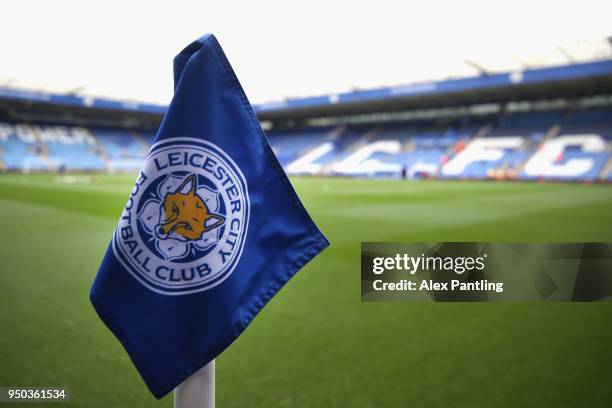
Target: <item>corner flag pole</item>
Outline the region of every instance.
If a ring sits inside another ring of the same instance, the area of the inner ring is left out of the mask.
[[[215,408],[215,360],[212,361],[196,372],[182,383],[174,389],[174,408]]]

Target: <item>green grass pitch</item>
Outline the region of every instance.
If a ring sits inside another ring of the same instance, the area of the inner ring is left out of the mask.
[[[359,241],[530,241],[541,242],[612,241],[612,186],[599,185],[466,182],[417,182],[296,178],[292,180],[306,207],[331,242],[331,247],[309,264],[274,298],[239,339],[217,359],[217,402],[219,407],[473,407],[612,406],[612,304],[547,303],[360,303]],[[119,343],[98,319],[87,299],[90,286],[134,180],[134,175],[72,177],[59,183],[55,175],[0,175],[0,386],[53,385],[69,387],[72,407],[171,407],[171,396],[158,403],[149,393]]]

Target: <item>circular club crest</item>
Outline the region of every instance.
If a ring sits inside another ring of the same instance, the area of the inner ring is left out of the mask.
[[[168,295],[181,295],[207,290],[219,284],[232,273],[241,255],[247,231],[249,216],[249,200],[246,182],[242,173],[230,157],[214,144],[199,139],[185,138],[176,138],[153,145],[119,222],[113,238],[113,251],[119,261],[136,279],[155,292]]]

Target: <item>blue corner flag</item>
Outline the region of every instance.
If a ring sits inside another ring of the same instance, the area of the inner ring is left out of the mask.
[[[217,356],[239,336],[262,308],[295,273],[329,244],[305,210],[267,142],[256,117],[226,57],[214,36],[206,35],[188,46],[174,58],[174,96],[125,207],[91,289],[90,299],[99,316],[121,342],[152,393],[159,399]]]

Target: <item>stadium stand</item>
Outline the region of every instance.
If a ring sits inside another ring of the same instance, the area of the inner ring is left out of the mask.
[[[0,123],[0,166],[6,170],[13,171],[62,171],[66,170],[77,171],[133,171],[139,168],[153,138],[151,134],[142,135],[119,129],[107,129],[61,126],[39,125],[19,123]]]
[[[269,140],[277,152],[293,140],[300,140],[290,162],[283,155],[281,161],[290,174],[318,174],[371,177],[404,177],[409,178],[432,177],[463,179],[533,179],[593,181],[609,179],[610,145],[612,115],[608,110],[587,109],[569,113],[558,110],[493,116],[477,125],[464,125],[455,122],[445,126],[434,123],[406,123],[381,125],[374,127],[343,127],[332,132],[327,129],[318,133],[314,129],[293,130],[288,138],[286,132],[271,132]],[[316,138],[309,139],[310,134],[318,134]],[[590,124],[580,128],[582,121]]]
[[[267,137],[282,166],[292,175],[330,175],[354,177],[551,180],[612,182],[612,59],[587,63],[409,85],[290,100],[253,106],[260,119],[268,122]],[[0,88],[0,169],[6,171],[136,171],[141,165],[165,110],[162,106],[126,103],[109,100]],[[426,112],[426,114],[391,117],[393,113]],[[471,108],[493,105],[494,109],[477,110]]]
[[[319,129],[306,129],[299,131],[290,131],[273,133],[269,135],[269,141],[280,163],[284,166],[288,165],[306,152],[323,143],[328,139],[330,128],[323,128]]]
[[[465,120],[444,124],[423,121],[361,126],[343,126],[270,131],[268,139],[280,162],[289,174],[327,175],[408,178],[436,177],[454,179],[526,179],[608,181],[612,178],[612,109],[584,109],[571,112],[555,111],[509,114],[489,118],[476,125],[464,125]],[[56,126],[19,123],[0,123],[0,167],[9,171],[133,171],[138,169],[153,139],[153,134],[112,128]]]

